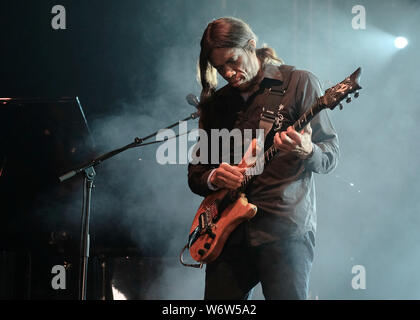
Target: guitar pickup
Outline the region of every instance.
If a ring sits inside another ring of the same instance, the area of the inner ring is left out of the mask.
[[[209,224],[207,211],[204,212],[200,215],[198,221],[199,219],[199,226],[201,230],[207,229],[208,225]]]
[[[273,120],[276,118],[276,113],[273,111],[268,109],[267,110],[264,106],[261,114],[260,119],[264,119]]]

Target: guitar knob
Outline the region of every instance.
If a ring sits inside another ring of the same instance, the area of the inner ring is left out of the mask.
[[[210,249],[211,244],[209,243],[205,243],[204,246],[204,248],[208,250],[209,249]]]
[[[198,254],[201,256],[202,256],[206,253],[205,252],[203,249],[199,249],[201,250],[198,250]]]
[[[354,96],[354,98],[358,98],[359,96],[359,91],[355,91]]]
[[[209,237],[212,239],[214,239],[216,237],[216,233],[215,235],[214,233],[210,231],[211,232],[208,232]]]
[[[352,101],[351,97],[349,97],[346,99],[346,103],[350,103]]]

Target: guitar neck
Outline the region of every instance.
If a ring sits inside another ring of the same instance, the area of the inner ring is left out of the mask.
[[[308,110],[293,124],[293,128],[298,132],[299,132],[317,115],[320,111],[324,109],[320,99],[317,99],[316,101],[309,110]]]
[[[315,103],[291,126],[298,132],[300,132],[319,112],[324,109],[323,105],[321,103],[321,99],[317,99]],[[241,189],[243,190],[256,174],[258,172],[262,172],[261,168],[257,167],[262,165],[262,161],[258,162],[258,160],[256,166],[248,169],[244,177],[244,181],[242,183]],[[264,166],[268,164],[275,156],[278,152],[273,143],[264,153]]]
[[[340,103],[340,110],[343,108],[341,102],[346,98],[347,104],[351,102],[350,94],[354,93],[354,97],[357,98],[359,94],[358,90],[363,89],[359,84],[361,69],[359,66],[352,74],[336,85],[326,90],[324,95],[316,100],[312,106],[293,124],[293,127],[298,133],[322,110],[327,108],[333,110]],[[253,167],[248,168],[244,176],[244,180],[240,189],[243,191],[247,185],[253,178],[253,177],[262,172],[266,164],[270,162],[278,152],[273,143],[264,153],[264,163],[259,158]]]

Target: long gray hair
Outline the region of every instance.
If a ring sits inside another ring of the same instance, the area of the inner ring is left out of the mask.
[[[256,55],[261,61],[263,65],[268,62],[272,61],[278,64],[283,64],[283,60],[277,57],[275,50],[264,45],[262,48],[256,49],[250,44],[250,40],[257,42],[257,37],[248,25],[243,21],[239,19],[231,17],[223,17],[209,23],[203,34],[200,44],[201,48],[199,59],[197,76],[202,85],[201,97],[201,101],[205,100],[213,94],[217,86],[217,71],[211,64],[209,60],[212,50],[216,48],[242,48],[248,51],[256,51]]]

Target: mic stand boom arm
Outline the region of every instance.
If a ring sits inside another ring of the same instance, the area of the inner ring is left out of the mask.
[[[136,137],[133,142],[123,147],[113,150],[98,157],[81,166],[81,167],[68,172],[59,177],[60,183],[74,176],[79,173],[84,172],[87,168],[94,167],[104,161],[126,150],[137,147],[141,146],[145,140],[147,140],[157,135],[160,132],[158,131],[172,128],[178,125],[180,121],[187,121],[191,119],[195,119],[199,117],[199,112],[195,112],[188,117],[177,122],[163,129],[161,129],[143,138]]]

